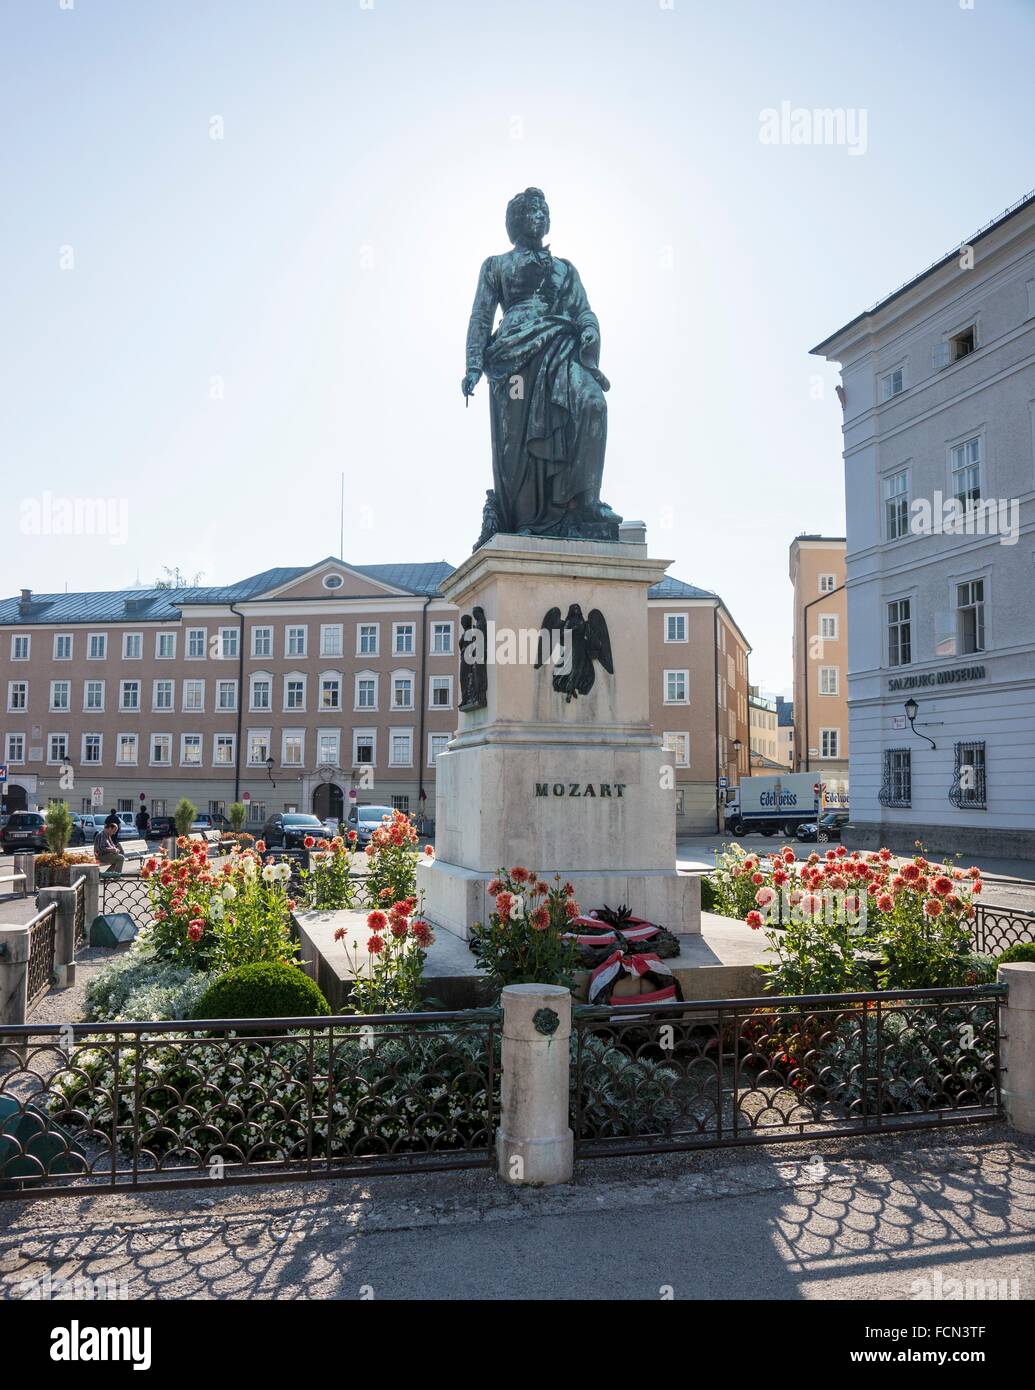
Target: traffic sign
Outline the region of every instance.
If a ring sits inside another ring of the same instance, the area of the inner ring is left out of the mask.
[[[720,789],[724,789],[728,787],[729,783],[728,778],[724,776],[720,776],[718,780],[718,785]]]
[[[6,763],[2,763],[0,766],[0,782],[6,782],[8,777],[8,767]]]
[[[104,797],[103,794],[104,791],[103,786],[91,786],[91,804],[95,807],[102,806]]]
[[[250,803],[251,799],[251,795],[249,791],[245,791],[242,796],[242,800],[245,804]]]

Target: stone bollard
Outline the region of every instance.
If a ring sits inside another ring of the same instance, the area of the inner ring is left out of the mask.
[[[571,994],[566,988],[542,984],[519,984],[504,987],[501,998],[503,1014],[502,1035],[501,1120],[497,1135],[497,1162],[499,1176],[512,1184],[534,1186],[553,1185],[570,1181],[573,1170],[573,1134],[569,1124],[569,1088],[571,1016]]]
[[[998,983],[1007,985],[1009,995],[1001,1013],[1002,1096],[1008,1123],[1023,1134],[1035,1134],[1035,962],[1017,962],[999,966],[997,974]]]
[[[76,975],[75,954],[75,919],[76,889],[69,887],[50,887],[39,890],[38,905],[41,910],[53,902],[57,904],[57,917],[55,931],[54,971],[58,988],[67,988],[74,984]]]
[[[0,1024],[25,1024],[28,1002],[28,968],[30,948],[30,931],[24,926],[11,927],[0,927]],[[4,1043],[0,1033],[0,1047]]]

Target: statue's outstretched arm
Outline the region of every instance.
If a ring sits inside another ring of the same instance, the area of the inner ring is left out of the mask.
[[[482,265],[470,318],[466,346],[466,365],[468,371],[482,371],[484,352],[492,332],[496,309],[499,303],[499,293],[495,270],[495,257],[489,257]]]

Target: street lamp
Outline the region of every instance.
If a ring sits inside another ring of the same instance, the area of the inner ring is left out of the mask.
[[[738,774],[739,776],[740,766],[740,753],[742,746],[742,741],[738,738],[733,739],[733,746],[735,754],[736,766]]]
[[[275,790],[276,784],[272,776],[272,772],[274,765],[274,760],[272,757],[268,757],[265,762],[268,778]]]
[[[905,703],[904,708],[908,722],[913,733],[929,742],[932,748],[936,750],[936,746],[935,741],[928,736],[921,733],[915,728],[915,721],[919,708],[917,702],[911,696]]]

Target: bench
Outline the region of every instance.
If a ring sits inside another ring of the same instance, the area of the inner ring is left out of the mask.
[[[27,896],[26,875],[23,873],[0,874],[0,891],[16,891],[12,886],[16,884],[21,884],[21,897]],[[3,885],[12,884],[11,890],[4,890]]]
[[[141,858],[151,853],[146,841],[140,837],[124,840],[120,839],[118,843],[119,849],[127,859],[136,859]]]

